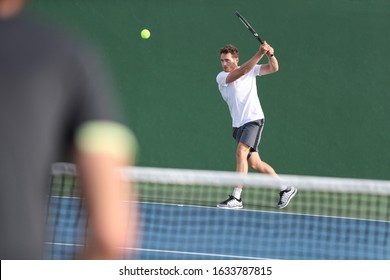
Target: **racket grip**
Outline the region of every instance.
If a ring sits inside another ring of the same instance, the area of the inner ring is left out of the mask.
[[[261,38],[257,35],[258,36],[255,36],[260,43],[260,44],[264,44],[264,43]]]

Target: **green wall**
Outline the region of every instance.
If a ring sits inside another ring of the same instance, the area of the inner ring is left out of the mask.
[[[115,80],[128,123],[136,133],[142,147],[137,165],[182,168],[226,170],[235,170],[235,144],[231,136],[231,122],[229,112],[217,88],[215,77],[221,69],[219,61],[219,48],[228,43],[236,45],[240,50],[242,62],[250,58],[258,48],[257,42],[233,14],[238,9],[275,49],[281,70],[276,74],[258,79],[261,102],[266,115],[266,124],[260,148],[261,157],[273,166],[279,173],[347,177],[390,179],[390,112],[389,108],[390,64],[390,0],[281,0],[269,1],[197,0],[118,0],[114,1],[94,0],[31,0],[30,6],[33,10],[67,24],[101,47]],[[142,40],[139,35],[142,28],[148,28],[152,34],[150,39]]]

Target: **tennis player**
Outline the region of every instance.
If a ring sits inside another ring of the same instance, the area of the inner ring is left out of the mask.
[[[239,51],[234,45],[227,45],[220,50],[220,59],[223,70],[217,75],[216,80],[221,94],[223,98],[228,105],[232,120],[233,132],[233,136],[238,143],[236,153],[236,172],[247,175],[249,166],[258,172],[277,176],[274,169],[260,158],[258,149],[264,124],[264,115],[257,92],[256,77],[271,74],[277,72],[279,68],[278,61],[274,53],[274,49],[266,42],[264,42],[254,56],[239,67]],[[243,186],[235,186],[229,198],[216,206],[220,208],[229,208],[234,209],[243,208],[241,196]],[[285,208],[297,192],[297,189],[291,186],[282,186],[277,208]],[[268,58],[268,64],[258,64],[265,54]]]
[[[120,180],[118,168],[132,164],[132,157],[134,150],[131,144],[134,140],[130,130],[120,122],[120,118],[113,99],[111,87],[99,57],[88,44],[60,32],[47,23],[24,12],[25,0],[0,0],[0,129],[1,133],[0,160],[0,260],[17,259],[27,260],[44,258],[45,228],[50,167],[53,162],[73,158],[77,164],[90,216],[91,235],[84,253],[80,258],[97,259],[116,259],[122,257],[124,247],[135,247],[137,227],[136,210],[123,201],[131,201],[135,199],[131,186],[126,185]],[[135,212],[131,220],[129,215],[130,211]]]

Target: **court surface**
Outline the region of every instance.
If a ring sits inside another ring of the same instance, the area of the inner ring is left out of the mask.
[[[246,210],[229,210],[210,207],[194,206],[154,203],[140,203],[141,221],[141,241],[138,248],[128,248],[136,251],[136,259],[274,259],[390,259],[390,222],[336,217],[332,217],[292,214],[277,212]],[[56,217],[57,221],[54,245],[54,252],[50,258],[60,258],[55,253],[57,249],[65,251],[71,248],[70,244],[78,243],[74,229],[71,225],[75,224],[74,220],[80,218],[78,212],[78,199],[72,198],[55,198],[51,202],[52,214],[48,221]],[[62,199],[62,208],[58,212],[54,209],[58,199]],[[66,212],[67,220],[62,217]]]

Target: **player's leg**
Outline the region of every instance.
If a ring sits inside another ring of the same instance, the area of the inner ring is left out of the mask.
[[[236,172],[243,174],[247,174],[248,170],[248,163],[247,158],[250,151],[252,145],[254,145],[250,143],[253,142],[256,134],[253,130],[254,124],[248,123],[242,126],[237,128],[233,128],[233,136],[237,142],[236,157]],[[243,187],[242,185],[238,185],[233,188],[233,192],[228,198],[228,199],[218,204],[217,207],[222,208],[234,209],[243,207],[241,198],[241,194]]]
[[[237,146],[236,155],[236,171],[239,173],[243,174],[247,174],[248,172],[248,163],[247,158],[250,150],[249,146],[243,143],[239,142]],[[238,209],[243,208],[241,197],[241,194],[243,186],[239,185],[234,187],[232,194],[228,197],[228,199],[218,204],[217,207],[222,208]]]
[[[243,143],[239,142],[237,147],[236,154],[236,172],[246,175],[248,172],[248,161],[247,159],[249,155],[250,151],[251,148],[247,145]],[[233,190],[232,196],[233,196],[237,199],[241,200],[241,193],[244,186],[242,185],[237,185]]]
[[[257,172],[261,173],[268,174],[275,176],[277,176],[277,175],[275,171],[270,165],[263,161],[262,161],[258,152],[254,151],[253,153],[252,151],[248,159],[248,163],[251,168]]]
[[[247,174],[248,172],[248,161],[247,159],[250,151],[250,147],[247,145],[243,143],[239,142],[237,146],[236,155],[236,170],[238,173]]]
[[[266,162],[262,161],[258,153],[259,152],[251,152],[249,157],[248,159],[248,163],[251,168],[260,173],[268,174],[273,176],[277,176],[277,174],[273,168],[268,164]],[[297,189],[295,187],[282,185],[280,189],[281,189],[279,195],[279,200],[277,206],[279,208],[284,208],[288,205],[291,200],[295,195],[297,193]]]
[[[257,146],[259,140],[259,136],[263,121],[259,120],[257,121],[249,122],[240,127],[233,129],[233,136],[237,142],[236,157],[236,172],[246,175],[248,172],[248,156],[253,147]],[[243,187],[242,185],[238,185],[234,187],[234,188],[232,193],[227,200],[217,205],[218,207],[223,208],[242,208],[241,194]]]

